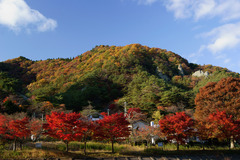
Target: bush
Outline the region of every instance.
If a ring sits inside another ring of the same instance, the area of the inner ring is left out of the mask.
[[[56,146],[57,150],[64,151],[66,150],[66,145],[64,144],[59,144]]]

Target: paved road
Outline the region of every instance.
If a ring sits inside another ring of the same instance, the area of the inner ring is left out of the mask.
[[[80,159],[64,158],[60,158],[44,159],[47,160],[240,160],[240,154],[236,155],[227,155],[223,156],[209,155],[189,155],[182,156],[184,155],[178,156],[170,156],[152,157],[126,157],[108,158],[84,158]]]

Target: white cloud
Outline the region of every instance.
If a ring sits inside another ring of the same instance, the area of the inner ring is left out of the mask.
[[[164,3],[167,9],[168,10],[174,12],[175,19],[176,18],[186,18],[191,17],[191,7],[193,3],[192,0],[166,0],[165,3]]]
[[[202,34],[205,39],[208,43],[201,45],[199,49],[196,53],[190,55],[190,58],[194,58],[196,59],[202,56],[203,51],[208,50],[213,53],[214,56],[217,57],[222,55],[222,51],[229,49],[229,50],[235,48],[240,45],[240,22],[235,22],[240,20],[240,0],[137,0],[143,4],[151,4],[158,1],[161,1],[168,11],[173,12],[175,19],[187,19],[185,18],[193,19],[196,23],[202,19],[209,19],[216,18],[221,22],[221,26],[215,27],[210,31],[204,34]],[[224,63],[228,63],[230,59],[226,59]],[[198,29],[197,27],[192,30]]]
[[[216,28],[209,32],[204,34],[205,37],[207,37],[211,38],[211,42],[207,45],[207,48],[213,53],[217,53],[222,51],[222,50],[235,48],[237,46],[240,44],[240,21],[239,23],[231,24],[227,24]]]
[[[208,43],[202,45],[197,53],[190,55],[193,57],[198,58],[204,50],[208,50],[212,52],[216,57],[222,55],[222,51],[227,50],[233,49],[240,45],[240,22],[235,22],[240,20],[240,0],[162,0],[165,6],[168,11],[173,12],[175,19],[184,19],[188,18],[192,19],[196,22],[202,20],[200,19],[205,19],[218,18],[222,25],[214,28],[210,31],[202,35]],[[226,59],[224,63],[228,63],[230,59]]]
[[[135,0],[133,1],[138,1],[139,4],[143,4],[147,5],[162,1],[167,10],[173,12],[175,17],[175,18],[179,19],[188,18],[192,18],[196,20],[197,22],[199,19],[206,18],[211,18],[218,17],[223,21],[227,21],[231,20],[238,19],[240,18],[240,11],[239,13],[240,7],[240,0]]]
[[[196,20],[197,20],[210,14],[211,16],[211,14],[214,10],[214,8],[216,5],[215,1],[213,0],[203,0],[200,2],[201,1],[195,2],[195,3],[193,7],[194,16]]]
[[[224,62],[226,64],[230,62],[232,60],[228,58],[229,59],[225,59]]]
[[[158,1],[159,0],[137,0],[139,4],[150,5]]]
[[[21,31],[19,30],[25,29],[27,30],[36,28],[38,31],[42,32],[50,30],[54,30],[57,26],[57,22],[55,20],[47,18],[40,13],[39,11],[32,9],[28,6],[24,0],[0,0],[0,24],[6,26],[12,30],[17,31]]]
[[[174,14],[175,18],[188,18],[192,17],[196,20],[207,17],[208,18],[219,17],[222,21],[226,21],[240,18],[240,11],[239,13],[240,7],[240,1],[238,0],[202,0],[198,1],[194,0],[164,0],[164,5],[166,6],[167,10],[172,11]]]

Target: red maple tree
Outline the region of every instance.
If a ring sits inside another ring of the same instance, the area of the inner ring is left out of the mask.
[[[112,145],[112,153],[114,153],[114,142],[118,141],[122,141],[126,139],[129,135],[130,134],[129,129],[128,127],[129,123],[125,118],[123,113],[118,114],[118,113],[110,115],[107,115],[107,113],[103,113],[101,114],[105,117],[104,118],[98,121],[95,128],[94,134],[94,138],[96,139],[107,140],[111,141]]]
[[[90,120],[86,117],[83,117],[79,120],[76,131],[78,134],[78,136],[74,139],[77,140],[82,140],[84,143],[84,153],[86,156],[86,151],[87,139],[92,137],[94,132],[95,124],[94,122]]]
[[[178,112],[178,113],[170,115],[165,116],[163,120],[162,118],[159,122],[160,127],[161,131],[167,139],[169,141],[171,141],[176,140],[177,144],[177,150],[179,150],[179,144],[185,144],[188,137],[191,135],[192,131],[192,127],[194,124],[194,123],[193,119],[189,116],[184,113],[186,112]]]
[[[7,139],[13,140],[14,142],[13,150],[15,151],[16,149],[16,145],[17,141],[19,141],[21,145],[22,143],[26,138],[30,137],[31,132],[29,126],[28,127],[29,123],[29,118],[25,117],[23,119],[19,119],[15,120],[14,119],[10,119],[8,123],[8,128],[5,135]]]
[[[20,146],[22,150],[22,144],[24,141],[25,140],[30,137],[31,132],[29,126],[29,118],[25,117],[21,119],[14,119],[8,116],[2,115],[0,115],[0,138],[1,138],[8,141],[13,141],[13,150],[15,151],[17,146],[17,142],[20,142]]]
[[[8,124],[8,120],[7,122],[6,116],[5,116],[1,114],[0,115],[0,139],[4,140],[5,139],[5,135],[7,130]]]
[[[37,119],[32,119],[29,123],[30,130],[31,132],[32,140],[34,141],[38,139],[42,133],[42,126],[43,124],[41,120]]]
[[[211,131],[211,135],[210,133],[209,138],[213,138],[224,139],[232,140],[237,139],[240,134],[239,132],[240,124],[239,126],[239,121],[235,120],[234,119],[232,115],[227,115],[225,110],[223,111],[218,111],[218,110],[214,113],[210,114],[207,120],[206,128],[210,131]],[[229,145],[229,147],[233,148],[233,146]]]
[[[47,123],[43,125],[44,131],[45,129],[45,134],[50,136],[51,137],[62,140],[66,145],[66,150],[68,153],[68,146],[69,142],[74,140],[77,139],[83,135],[79,132],[77,132],[78,127],[76,126],[79,126],[80,120],[79,120],[81,116],[80,113],[65,113],[61,112],[61,113],[56,112],[52,112],[51,115],[47,115],[46,117]]]

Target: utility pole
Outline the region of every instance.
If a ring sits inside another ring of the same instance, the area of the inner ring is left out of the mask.
[[[126,118],[127,112],[126,105],[127,107],[127,102],[125,100],[124,105],[124,115]]]

